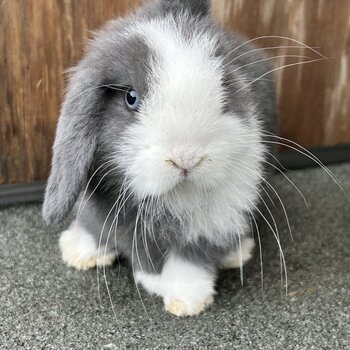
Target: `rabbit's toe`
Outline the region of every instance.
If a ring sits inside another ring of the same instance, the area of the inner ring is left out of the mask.
[[[202,312],[205,308],[211,304],[214,300],[213,296],[210,296],[203,301],[205,302],[195,303],[190,303],[183,301],[179,299],[174,299],[169,302],[170,303],[165,304],[165,310],[176,316],[193,316],[197,315]]]
[[[105,252],[105,248],[101,247],[99,249],[92,235],[83,228],[73,226],[68,230],[62,232],[59,242],[63,261],[69,266],[74,267],[79,270],[86,270],[98,266],[104,266],[111,265],[115,259],[115,254]]]

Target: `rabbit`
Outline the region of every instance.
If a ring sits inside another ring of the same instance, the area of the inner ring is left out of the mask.
[[[212,20],[210,0],[155,0],[146,3],[126,18],[113,20],[95,34],[82,60],[72,69],[70,81],[58,121],[51,168],[43,204],[43,216],[48,225],[62,222],[74,208],[76,217],[67,230],[60,235],[59,244],[64,262],[78,269],[111,265],[118,256],[126,257],[131,266],[135,283],[150,293],[162,297],[166,311],[178,316],[198,315],[212,303],[216,294],[215,283],[220,269],[241,267],[253,254],[254,241],[251,232],[250,219],[258,205],[266,160],[271,151],[263,141],[267,132],[274,132],[276,109],[274,84],[270,79],[258,79],[272,69],[261,52],[238,35],[224,31]]]

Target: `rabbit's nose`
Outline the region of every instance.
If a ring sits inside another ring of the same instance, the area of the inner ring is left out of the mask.
[[[208,159],[208,157],[204,156],[202,157],[190,157],[192,158],[184,157],[175,157],[171,159],[167,159],[166,162],[170,165],[181,170],[182,174],[186,177],[187,177],[192,169],[200,165],[204,160]]]

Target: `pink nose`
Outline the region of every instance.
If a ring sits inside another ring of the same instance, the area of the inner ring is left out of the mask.
[[[166,162],[172,166],[181,170],[184,176],[188,176],[189,172],[194,168],[200,165],[207,157],[195,157],[187,158],[181,157],[177,157],[175,158],[166,160]]]

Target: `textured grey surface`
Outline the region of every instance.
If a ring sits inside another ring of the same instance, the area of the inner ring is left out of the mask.
[[[278,226],[287,263],[289,287],[287,296],[281,284],[280,260],[276,242],[266,225],[262,224],[260,228],[262,239],[264,283],[262,287],[258,249],[253,261],[244,268],[244,286],[240,284],[239,271],[226,271],[220,274],[215,303],[205,312],[197,317],[180,319],[163,312],[161,301],[147,295],[141,291],[144,309],[125,262],[105,272],[115,310],[114,317],[101,270],[101,306],[98,297],[96,270],[80,272],[67,267],[60,260],[57,242],[60,232],[64,226],[51,228],[44,225],[40,215],[40,206],[35,204],[1,209],[0,214],[0,349],[233,349],[316,349],[350,349],[350,206],[343,193],[320,168],[291,173],[290,177],[305,195],[308,205],[307,209],[295,189],[280,175],[273,178],[272,182],[286,206],[292,228],[295,244],[291,241],[281,208],[275,197],[276,207],[272,211]],[[346,192],[350,194],[350,163],[331,168],[341,182]]]

